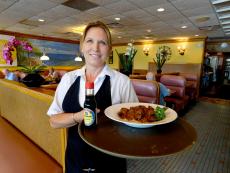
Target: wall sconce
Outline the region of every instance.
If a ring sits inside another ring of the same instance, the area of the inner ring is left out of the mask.
[[[144,47],[143,49],[143,53],[147,56],[149,55],[149,47]]]
[[[186,49],[185,46],[178,46],[177,48],[180,55],[184,55]]]

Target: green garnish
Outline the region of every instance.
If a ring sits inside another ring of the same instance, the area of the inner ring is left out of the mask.
[[[165,110],[168,108],[164,107],[162,108],[158,106],[155,108],[155,116],[157,120],[158,121],[164,119],[166,115],[165,114]]]

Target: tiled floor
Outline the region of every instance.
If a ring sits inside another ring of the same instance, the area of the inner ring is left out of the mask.
[[[128,160],[128,173],[230,173],[230,108],[228,101],[203,98],[200,99],[204,101],[199,102],[186,113],[183,117],[191,123],[197,131],[198,139],[196,143],[191,149],[175,155],[149,160]],[[53,169],[54,163],[37,152],[36,146],[32,145],[30,141],[24,139],[25,137],[16,131],[8,124],[4,123],[3,119],[0,117],[0,173],[52,173],[49,169]],[[46,165],[42,165],[44,159],[51,164]],[[33,160],[33,154],[38,154],[37,160]],[[18,148],[18,143],[23,142],[22,148]],[[179,138],[174,140],[180,140]],[[6,143],[7,139],[9,143]],[[60,171],[60,168],[56,172]]]
[[[190,150],[177,154],[171,156],[148,160],[128,160],[128,173],[230,173],[230,111],[230,107],[225,105],[215,104],[209,102],[205,102],[201,101],[194,106],[184,117],[186,119],[193,125],[197,132],[198,138],[197,142]],[[179,138],[174,140],[180,140]]]

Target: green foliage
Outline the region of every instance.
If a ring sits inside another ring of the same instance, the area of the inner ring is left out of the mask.
[[[162,108],[158,106],[155,108],[155,116],[157,120],[157,121],[161,120],[165,118],[165,112],[167,108],[165,107]]]
[[[132,70],[133,62],[135,56],[137,52],[137,51],[133,46],[131,43],[129,43],[127,49],[126,53],[117,53],[119,52],[115,49],[116,52],[119,58],[121,64],[123,68],[124,72],[130,72],[131,74]]]
[[[25,73],[30,74],[34,74],[42,72],[46,67],[47,66],[39,65],[31,66],[27,66],[21,65],[19,70]]]
[[[167,46],[160,46],[157,51],[156,56],[156,58],[153,58],[154,61],[156,65],[158,70],[160,70],[162,68],[166,61],[167,61],[171,58],[172,52],[171,53],[171,48]]]

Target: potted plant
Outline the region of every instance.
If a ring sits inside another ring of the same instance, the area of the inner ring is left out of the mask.
[[[167,46],[160,46],[157,51],[156,56],[156,58],[153,58],[154,61],[157,67],[157,73],[161,73],[162,72],[162,68],[166,61],[168,61],[171,57],[172,51],[171,53],[171,48]]]
[[[27,86],[30,87],[39,87],[41,85],[45,82],[45,79],[40,75],[40,71],[41,72],[47,67],[42,65],[28,66],[24,66],[22,65],[20,69],[20,71],[21,71],[27,74],[21,81]]]
[[[128,74],[132,74],[133,62],[133,60],[137,52],[137,51],[134,47],[132,43],[128,43],[128,46],[125,53],[117,53],[119,52],[115,49],[116,52],[119,58],[120,62],[122,66],[122,72],[128,76],[130,75]]]

